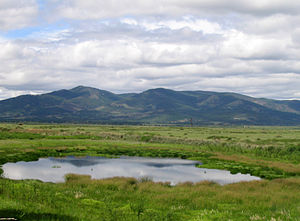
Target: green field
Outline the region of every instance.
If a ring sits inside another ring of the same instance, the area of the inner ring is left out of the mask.
[[[264,180],[258,181],[237,183],[222,186],[212,182],[190,183],[184,183],[172,186],[168,183],[155,183],[147,179],[138,180],[131,178],[114,178],[102,180],[91,180],[89,176],[67,175],[65,183],[53,184],[32,180],[16,181],[0,178],[0,218],[16,218],[20,220],[273,220],[300,220],[300,127],[230,127],[226,128],[214,127],[170,127],[136,126],[87,125],[37,124],[29,125],[0,124],[0,165],[7,162],[32,161],[42,157],[55,156],[59,157],[69,155],[82,156],[86,155],[111,157],[123,155],[153,157],[169,157],[199,160],[204,163],[200,167],[224,169],[229,170],[233,173],[241,172],[259,176]]]

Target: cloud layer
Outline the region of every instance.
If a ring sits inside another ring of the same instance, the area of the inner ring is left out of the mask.
[[[12,30],[29,26],[31,26],[36,22],[34,21],[37,17],[38,11],[38,4],[33,0],[22,1],[18,0],[1,0],[0,5],[0,30]]]
[[[91,86],[112,91],[117,93],[136,92],[157,87],[164,87],[179,90],[199,90],[230,91],[260,97],[287,99],[300,99],[300,24],[300,2],[289,0],[232,1],[218,0],[185,1],[173,0],[156,1],[110,0],[106,1],[78,0],[19,1],[15,0],[0,2],[0,11],[3,15],[0,20],[0,99],[6,98],[26,93],[37,93],[83,85]]]

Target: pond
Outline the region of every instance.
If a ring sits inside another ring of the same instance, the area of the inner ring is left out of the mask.
[[[125,157],[115,158],[93,157],[76,157],[70,156],[63,158],[55,158],[51,157],[47,158],[41,158],[37,161],[27,162],[22,161],[15,163],[7,163],[2,166],[4,172],[3,175],[6,178],[19,180],[24,179],[37,179],[46,182],[64,182],[64,176],[69,173],[82,174],[90,175],[94,179],[100,179],[119,176],[120,177],[134,177],[138,179],[146,177],[156,182],[169,182],[173,185],[182,182],[198,182],[206,180],[216,182],[223,185],[224,184],[234,183],[244,181],[260,180],[260,178],[246,174],[230,174],[230,172],[225,170],[198,168],[194,166],[201,163],[197,161],[179,159],[161,158]]]

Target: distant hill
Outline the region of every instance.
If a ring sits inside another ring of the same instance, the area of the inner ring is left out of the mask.
[[[70,90],[62,90],[40,95],[25,95],[1,101],[0,102],[0,121],[10,122],[8,121],[20,122],[24,121],[43,122],[97,123],[138,124],[146,123],[153,124],[175,124],[180,125],[189,124],[192,117],[194,125],[300,125],[300,101],[296,100],[278,100],[255,98],[234,93],[222,93],[203,91],[177,91],[160,88],[148,90],[141,93],[115,94],[110,92],[89,87],[79,86]]]

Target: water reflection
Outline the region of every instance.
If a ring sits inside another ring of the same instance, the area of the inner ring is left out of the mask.
[[[195,164],[200,162],[195,161],[178,159],[147,158],[137,157],[105,158],[101,157],[68,157],[64,158],[42,158],[37,161],[31,162],[26,162],[8,163],[3,165],[4,177],[12,179],[37,179],[46,182],[64,182],[64,175],[69,173],[84,174],[88,174],[95,179],[99,179],[118,176],[123,177],[132,177],[139,178],[147,176],[152,178],[153,181],[171,182],[172,185],[185,181],[197,182],[205,180],[213,181],[222,184],[233,183],[243,181],[259,180],[261,178],[248,175],[240,174],[232,174],[228,171],[212,169],[196,168]]]

